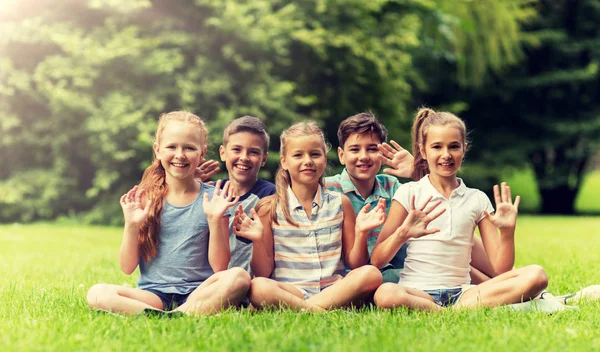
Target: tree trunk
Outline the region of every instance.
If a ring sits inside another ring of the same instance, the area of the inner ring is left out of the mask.
[[[565,185],[557,185],[555,188],[549,188],[539,189],[541,204],[541,214],[562,214],[571,215],[575,214],[575,200],[579,189],[573,189]]]

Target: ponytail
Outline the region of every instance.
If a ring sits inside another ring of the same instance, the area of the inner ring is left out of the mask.
[[[158,159],[155,159],[153,163],[145,170],[139,188],[144,190],[147,198],[151,200],[149,215],[140,228],[138,234],[138,243],[140,256],[146,263],[156,256],[158,244],[158,234],[160,226],[160,221],[166,195],[168,191],[168,186],[166,182],[166,178],[165,171]]]
[[[411,176],[413,180],[418,181],[430,172],[426,161],[421,152],[420,147],[424,144],[425,140],[422,127],[423,127],[423,122],[431,115],[435,114],[434,110],[427,108],[421,108],[417,113],[415,117],[412,129],[412,146],[414,159],[413,170]]]

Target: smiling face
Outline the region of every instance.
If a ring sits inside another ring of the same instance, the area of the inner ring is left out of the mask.
[[[196,126],[179,121],[169,121],[160,134],[160,138],[154,145],[155,156],[161,163],[166,172],[167,182],[171,179],[183,180],[190,178],[193,180],[195,170],[203,158],[206,151],[204,145],[205,141],[202,140],[201,135],[198,131]]]
[[[225,164],[227,168],[229,178],[237,185],[252,187],[257,180],[258,173],[261,167],[264,166],[268,155],[264,148],[264,141],[262,137],[254,133],[248,132],[240,132],[229,135],[226,145],[222,145],[219,150],[221,159]]]
[[[317,136],[309,135],[290,138],[285,145],[285,153],[280,157],[282,168],[288,171],[292,180],[292,184],[296,183],[308,185],[317,185],[325,169],[327,161],[326,157],[325,148],[322,140]]]
[[[429,125],[427,129],[426,139],[421,147],[421,153],[426,160],[429,168],[430,174],[443,177],[456,177],[456,173],[460,168],[465,153],[466,147],[463,136],[460,129],[451,125]]]
[[[341,164],[345,166],[353,182],[368,182],[374,179],[380,169],[382,164],[378,157],[379,153],[377,146],[382,141],[373,133],[358,134],[354,133],[347,138],[344,144],[343,148],[338,148],[338,154]]]

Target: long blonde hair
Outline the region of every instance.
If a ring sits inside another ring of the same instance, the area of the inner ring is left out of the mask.
[[[420,147],[424,148],[427,136],[427,128],[432,125],[439,126],[450,125],[459,129],[463,140],[463,146],[467,147],[467,137],[466,126],[463,120],[451,113],[447,112],[435,112],[434,110],[427,108],[421,108],[417,113],[414,119],[412,130],[412,144],[414,160],[412,178],[417,181],[422,178],[430,172],[427,162],[421,153]]]
[[[160,227],[160,219],[168,189],[165,171],[160,161],[154,153],[152,164],[145,169],[139,188],[145,192],[145,197],[151,200],[150,210],[149,215],[140,228],[138,234],[138,243],[140,256],[146,263],[156,256],[157,252],[158,238],[158,231]],[[174,111],[160,115],[154,142],[160,145],[162,133],[169,122],[174,121],[179,121],[188,124],[197,131],[198,135],[204,147],[207,139],[207,130],[205,124],[201,118],[189,112],[183,111]]]
[[[274,223],[278,224],[276,212],[277,205],[281,204],[286,221],[295,226],[299,225],[292,219],[289,207],[288,188],[292,183],[289,171],[285,170],[280,163],[275,179],[276,194],[262,199],[257,205],[257,211],[264,206],[268,206],[269,212]],[[283,131],[280,137],[280,155],[285,156],[287,143],[290,139],[294,138],[310,136],[316,136],[322,141],[323,151],[326,154],[328,148],[323,131],[318,126],[314,121],[307,121],[294,124],[287,129]],[[319,184],[323,186],[323,174],[319,179]]]

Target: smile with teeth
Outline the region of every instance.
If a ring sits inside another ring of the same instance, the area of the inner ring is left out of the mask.
[[[439,164],[439,165],[443,167],[450,167],[455,164],[452,162],[444,162]]]
[[[183,163],[172,163],[173,166],[179,168],[183,168],[187,166],[187,164]]]
[[[235,163],[235,167],[238,169],[242,171],[246,171],[251,169],[251,167],[246,165],[236,164]]]

